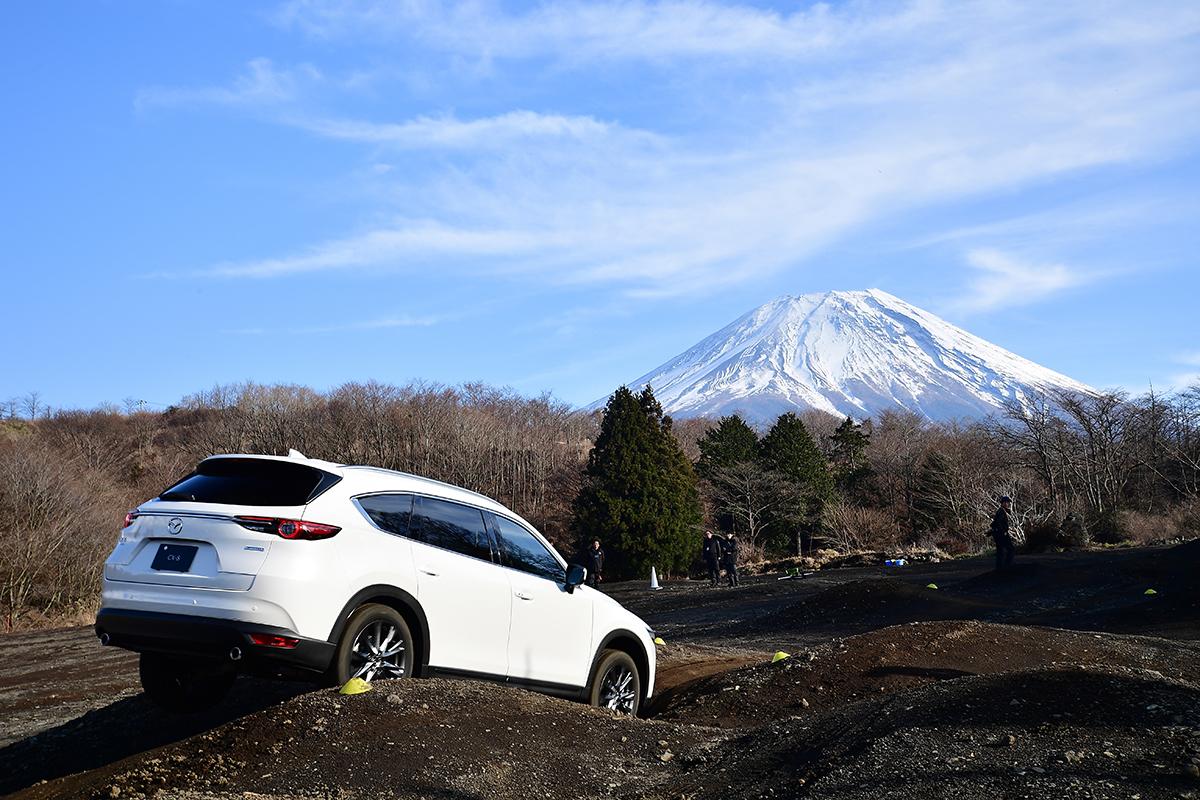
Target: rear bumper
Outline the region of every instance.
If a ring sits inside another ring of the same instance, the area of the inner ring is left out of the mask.
[[[233,664],[240,670],[271,675],[295,673],[311,676],[325,672],[333,661],[336,646],[326,641],[305,638],[288,629],[225,619],[125,609],[102,609],[97,616],[94,632],[103,640],[107,636],[107,644],[138,652],[155,652],[194,658],[209,658]],[[249,637],[251,633],[273,634],[300,640],[295,648],[280,648],[254,644]],[[242,658],[234,662],[229,655],[236,646]]]

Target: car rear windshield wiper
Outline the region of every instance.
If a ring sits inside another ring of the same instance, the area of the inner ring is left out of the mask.
[[[158,499],[168,501],[174,500],[183,501],[195,501],[195,497],[193,494],[181,491],[167,491],[160,495]]]

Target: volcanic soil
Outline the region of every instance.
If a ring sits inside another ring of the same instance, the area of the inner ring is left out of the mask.
[[[172,716],[153,708],[138,692],[135,656],[99,647],[85,628],[0,638],[0,790],[25,798],[359,798],[392,797],[463,798],[601,797],[640,798],[1200,797],[1200,541],[1179,546],[1023,557],[1016,572],[996,577],[982,558],[890,570],[873,566],[821,571],[807,578],[754,577],[735,590],[670,580],[659,593],[633,583],[604,587],[662,634],[656,696],[638,720],[502,686],[426,679],[375,683],[366,695],[346,696],[308,686],[241,679],[226,703],[202,715]]]

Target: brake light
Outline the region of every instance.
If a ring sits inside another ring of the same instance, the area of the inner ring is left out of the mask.
[[[298,520],[251,516],[235,516],[234,520],[247,529],[279,536],[285,539],[294,539],[317,540],[332,537],[340,531],[340,527],[312,522]]]
[[[249,637],[253,644],[268,647],[287,649],[294,649],[299,644],[299,639],[272,634],[258,633],[250,633]]]
[[[130,527],[133,523],[140,515],[135,511],[129,511],[125,516],[122,528],[123,529]]]

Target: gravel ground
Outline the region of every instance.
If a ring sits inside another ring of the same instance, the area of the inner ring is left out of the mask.
[[[1200,541],[1176,547],[1026,557],[1018,571],[998,579],[981,559],[924,565],[896,573],[869,567],[826,571],[805,579],[754,578],[735,590],[674,581],[652,594],[640,582],[605,588],[661,632],[659,695],[646,711],[651,719],[632,719],[498,685],[434,680],[380,682],[367,694],[348,698],[304,685],[240,679],[228,701],[205,715],[171,716],[156,710],[138,693],[135,657],[99,647],[86,629],[21,634],[0,639],[0,791],[30,798],[410,798],[710,798],[808,797],[819,798],[1200,798]],[[776,648],[793,654],[775,665],[768,661]]]

